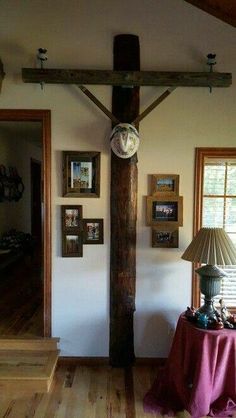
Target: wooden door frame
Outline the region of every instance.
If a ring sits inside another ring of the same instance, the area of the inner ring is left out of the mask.
[[[43,288],[44,314],[44,337],[51,337],[51,260],[51,114],[50,110],[26,109],[0,109],[0,121],[36,121],[42,123],[42,133],[43,155],[42,167],[43,189],[43,208],[44,206],[42,224],[43,222],[43,260],[44,282]]]

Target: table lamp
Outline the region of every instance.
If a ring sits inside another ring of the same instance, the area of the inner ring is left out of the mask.
[[[216,265],[222,266],[227,265],[236,265],[236,249],[233,243],[223,228],[201,228],[181,257],[185,260],[197,263],[206,264],[195,270],[200,277],[200,288],[201,292],[204,296],[204,304],[199,308],[197,312],[205,314],[209,318],[214,318],[217,311],[214,307],[214,297],[220,294],[222,277],[227,276],[225,272]]]

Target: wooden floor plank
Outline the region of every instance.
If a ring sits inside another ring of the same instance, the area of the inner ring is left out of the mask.
[[[145,395],[150,388],[152,383],[151,376],[150,367],[146,366],[135,366],[133,369],[134,391],[135,404],[136,418],[150,418],[150,414],[145,413],[143,407],[143,399]],[[151,417],[159,417],[162,415],[152,414]]]
[[[107,403],[108,399],[107,392],[108,394],[108,380],[110,371],[110,367],[99,367],[96,377],[98,382],[97,396],[95,408],[95,418],[104,417],[106,418],[108,413]],[[93,377],[95,378],[94,374]]]
[[[158,418],[167,418],[167,415],[149,414],[145,413],[143,409],[143,398],[151,385],[159,370],[146,365],[142,366],[138,365],[129,371],[132,375],[133,382],[127,392],[127,385],[132,379],[125,374],[128,372],[121,368],[117,369],[109,366],[102,366],[94,367],[60,364],[56,370],[53,383],[49,392],[44,394],[34,393],[24,393],[24,391],[0,391],[0,418]],[[131,400],[126,398],[132,396],[129,391],[133,391],[133,395],[134,409],[130,408],[127,416],[127,403]],[[176,418],[191,418],[187,411],[176,414]]]

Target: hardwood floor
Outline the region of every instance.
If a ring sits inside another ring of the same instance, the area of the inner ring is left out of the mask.
[[[136,366],[127,370],[102,366],[95,367],[77,366],[72,364],[68,365],[60,364],[57,368],[52,386],[49,393],[45,394],[32,393],[31,394],[24,392],[24,388],[19,388],[18,392],[10,393],[4,393],[0,392],[0,418],[6,418],[106,418],[148,418],[161,417],[161,415],[149,414],[144,413],[142,401],[144,396],[158,372],[157,367],[143,366]],[[187,412],[178,414],[178,418],[191,418]]]
[[[43,291],[41,275],[41,269],[40,258],[36,257],[25,257],[0,273],[0,336],[6,335],[17,336],[43,336]]]

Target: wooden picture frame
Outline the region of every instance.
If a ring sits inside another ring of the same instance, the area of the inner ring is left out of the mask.
[[[62,238],[62,257],[83,257],[83,237],[82,214],[82,205],[61,205],[61,216]]]
[[[63,237],[62,244],[63,242],[62,249],[62,256],[65,257],[82,257],[83,255],[83,249],[82,234],[78,234],[74,233],[74,234],[65,233],[64,235],[63,233]]]
[[[161,227],[163,226],[161,226],[152,228],[152,247],[157,248],[178,248],[179,246],[179,234],[178,227],[168,226]]]
[[[174,196],[172,197],[163,195],[162,197],[157,196],[147,196],[147,225],[151,226],[155,226],[162,225],[162,227],[167,225],[178,226],[183,226],[183,196]]]
[[[103,229],[103,219],[95,219],[89,218],[91,219],[83,219],[83,243],[86,244],[103,244],[104,242]]]
[[[62,224],[62,230],[69,233],[76,231],[74,232],[82,231],[82,223],[81,225],[82,219],[82,205],[63,205],[61,206]]]
[[[100,152],[93,151],[89,152],[69,151],[63,151],[63,196],[68,197],[100,197]]]
[[[163,195],[168,196],[178,196],[179,192],[179,175],[171,174],[153,174],[155,175],[151,175],[151,195],[155,196],[159,196]]]

